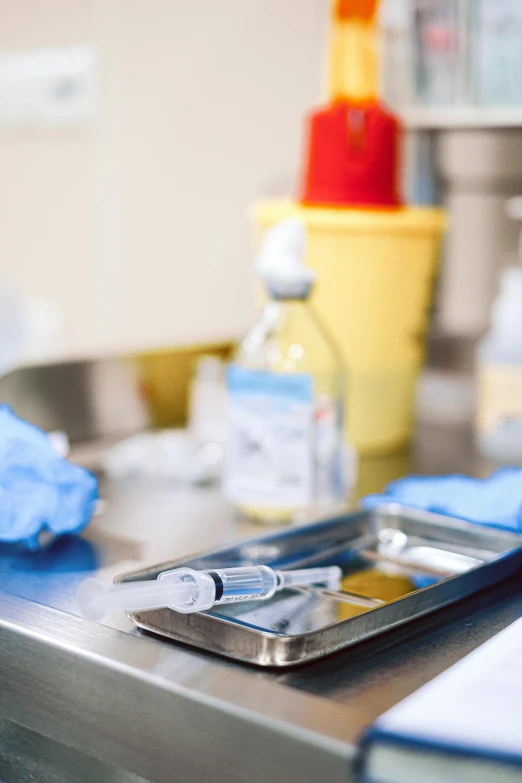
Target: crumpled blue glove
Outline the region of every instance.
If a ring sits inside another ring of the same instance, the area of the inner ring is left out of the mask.
[[[389,484],[384,494],[366,496],[362,501],[363,508],[373,508],[384,503],[396,502],[402,505],[459,518],[468,521],[513,531],[522,532],[522,469],[514,468],[504,468],[495,472],[485,479],[478,479],[463,475],[452,475],[435,477],[415,476],[405,478]]]
[[[47,435],[40,429],[17,417],[8,405],[0,405],[0,542],[22,543],[30,548],[38,548],[39,535],[45,529],[56,535],[81,531],[89,522],[92,517],[98,497],[97,481],[94,475],[62,458],[55,452]]]

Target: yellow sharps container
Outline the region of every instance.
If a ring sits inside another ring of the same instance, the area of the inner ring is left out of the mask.
[[[346,426],[350,440],[360,453],[375,454],[391,452],[406,446],[411,437],[415,383],[424,354],[424,339],[441,235],[445,224],[443,213],[438,209],[406,208],[390,210],[312,208],[286,201],[267,201],[257,205],[254,213],[257,224],[263,229],[286,217],[297,216],[303,219],[308,229],[308,254],[306,262],[319,273],[312,304],[336,341],[344,359],[347,370]]]
[[[333,22],[330,55],[330,101],[307,119],[308,144],[302,191],[297,202],[269,201],[256,205],[254,215],[259,228],[265,229],[280,219],[298,215],[307,227],[309,245],[306,263],[317,271],[318,280],[311,303],[337,343],[347,367],[346,423],[349,438],[361,454],[376,454],[396,451],[405,446],[411,438],[415,382],[423,359],[425,333],[441,237],[445,222],[442,210],[404,207],[399,192],[402,128],[399,119],[380,102],[377,93],[376,19],[378,0],[333,0]]]

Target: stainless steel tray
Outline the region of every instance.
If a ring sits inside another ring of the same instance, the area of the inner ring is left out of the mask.
[[[313,660],[350,646],[441,608],[512,575],[522,564],[522,535],[480,526],[450,518],[403,508],[394,504],[374,511],[349,514],[257,539],[239,543],[232,547],[182,560],[170,561],[118,577],[116,581],[130,581],[156,578],[161,571],[185,565],[199,570],[248,564],[265,564],[284,569],[335,563],[344,570],[343,592],[314,588],[294,588],[283,591],[267,601],[240,603],[190,615],[179,614],[167,609],[129,614],[140,628],[202,649],[261,666],[286,667]]]

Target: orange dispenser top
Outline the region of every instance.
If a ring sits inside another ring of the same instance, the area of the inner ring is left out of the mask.
[[[330,51],[329,73],[330,81],[330,95],[333,100],[369,101],[377,99],[378,85],[378,69],[376,47],[376,15],[378,0],[335,0],[333,10],[333,18]]]
[[[398,190],[399,157],[402,137],[400,124],[395,116],[382,106],[378,98],[378,67],[376,18],[379,0],[333,0],[332,31],[329,62],[330,104],[314,113],[308,118],[308,154],[301,202],[307,205],[393,208],[402,205]]]

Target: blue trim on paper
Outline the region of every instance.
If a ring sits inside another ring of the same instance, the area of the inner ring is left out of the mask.
[[[377,722],[363,734],[360,752],[356,761],[356,779],[362,783],[376,783],[365,775],[366,762],[372,747],[380,743],[418,750],[428,750],[437,752],[442,755],[446,755],[458,758],[469,758],[482,759],[508,766],[517,766],[522,768],[522,752],[513,754],[507,752],[491,750],[486,750],[479,746],[463,744],[455,745],[450,741],[436,740],[432,741],[415,737],[393,733],[379,727]]]

